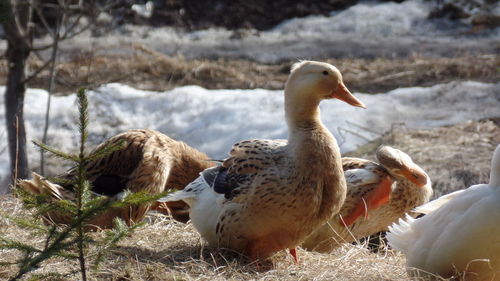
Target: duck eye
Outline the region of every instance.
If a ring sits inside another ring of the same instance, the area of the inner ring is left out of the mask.
[[[328,76],[328,70],[327,72],[326,70],[321,73],[326,76],[327,74]]]

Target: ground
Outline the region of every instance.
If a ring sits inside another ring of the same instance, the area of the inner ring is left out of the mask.
[[[131,45],[132,56],[94,56],[89,53],[76,53],[60,63],[57,69],[57,77],[54,91],[58,94],[73,93],[75,88],[82,87],[92,88],[106,83],[120,82],[140,89],[162,91],[185,85],[198,85],[209,89],[252,88],[282,89],[291,65],[296,61],[283,62],[279,64],[266,64],[240,59],[222,59],[213,60],[203,59],[189,60],[179,57],[169,57],[153,51],[144,45]],[[460,56],[449,58],[429,58],[416,55],[410,58],[392,59],[383,58],[371,59],[346,58],[326,61],[337,66],[342,73],[346,84],[351,91],[369,93],[382,93],[399,87],[426,86],[460,80],[471,80],[483,82],[495,82],[500,80],[498,68],[500,64],[500,57],[492,55],[476,56]],[[49,72],[43,71],[29,82],[29,87],[47,89]],[[6,61],[0,59],[0,84],[5,84],[7,69]],[[42,62],[33,55],[29,61],[29,69],[32,73],[41,66]]]
[[[321,254],[298,249],[300,264],[295,266],[290,256],[283,252],[276,254],[266,266],[247,263],[243,258],[230,253],[221,253],[217,250],[203,247],[198,235],[192,226],[179,223],[159,214],[151,214],[147,219],[147,224],[125,239],[119,246],[106,260],[100,270],[91,274],[91,280],[296,280],[409,280],[404,269],[405,257],[382,244],[378,253],[369,251],[366,243],[358,245],[347,244],[329,254]],[[426,130],[410,131],[403,127],[395,127],[385,136],[348,154],[353,156],[373,159],[375,149],[382,143],[399,148],[411,155],[415,162],[427,171],[433,183],[436,195],[440,195],[478,183],[488,182],[492,152],[500,141],[500,119],[471,121],[451,126]],[[0,215],[0,235],[40,244],[42,240],[38,237],[30,235]],[[0,196],[0,209],[12,216],[29,216],[18,200],[10,195]],[[36,273],[58,272],[67,274],[76,268],[76,263],[65,262],[60,259],[52,259]],[[0,269],[0,279],[7,278],[13,273],[14,266],[8,266]],[[17,253],[4,250],[0,256],[0,262],[12,260]],[[74,275],[69,275],[70,281],[78,278]],[[101,232],[93,234],[97,237],[105,235]],[[96,249],[91,247],[90,253]]]
[[[240,257],[203,247],[198,236],[192,226],[181,224],[161,215],[150,214],[147,224],[125,239],[105,262],[100,270],[91,274],[91,280],[409,280],[404,269],[405,257],[385,247],[378,253],[372,253],[364,246],[346,245],[330,254],[310,253],[299,248],[300,265],[295,265],[286,253],[279,253],[271,259],[271,265],[263,266],[248,264]],[[180,57],[168,57],[141,45],[130,45],[131,56],[96,56],[90,53],[75,53],[65,57],[57,68],[58,73],[55,92],[62,95],[74,92],[77,87],[94,87],[105,83],[118,82],[142,89],[164,91],[178,86],[195,84],[209,89],[232,88],[255,88],[282,89],[293,60],[272,65],[237,59],[204,59],[190,60]],[[437,196],[478,183],[488,182],[491,154],[500,141],[500,118],[488,120],[471,121],[446,127],[423,130],[410,130],[400,126],[373,142],[347,155],[373,159],[376,148],[381,144],[391,145],[408,153],[430,176]],[[427,86],[458,80],[470,80],[486,82],[500,81],[500,57],[495,55],[471,56],[464,54],[449,58],[428,58],[416,54],[412,57],[395,59],[383,58],[369,59],[347,58],[328,61],[338,67],[344,75],[346,85],[354,92],[379,93],[402,87]],[[259,22],[257,3],[253,15],[245,21],[238,21],[240,13],[225,13],[234,17],[222,18],[203,14],[203,6],[198,6],[182,14],[179,6],[178,13],[165,18],[186,29],[223,25],[231,28],[250,27],[265,29],[279,22],[281,16],[289,17],[285,8],[273,21]],[[4,214],[15,216],[29,216],[18,200],[10,195],[0,196],[0,235],[40,244],[41,239],[28,233],[5,218]],[[36,273],[56,272],[65,273],[75,270],[77,265],[60,259],[52,259]],[[30,88],[47,88],[48,71],[43,71],[28,84]],[[446,0],[434,16],[449,16],[466,17],[454,7],[445,8]],[[313,1],[297,1],[306,3],[303,14],[320,13],[323,8]],[[29,61],[29,71],[33,74],[43,63],[34,54]],[[4,85],[7,69],[6,61],[0,57],[0,85]],[[14,266],[0,267],[0,279],[6,279],[14,272]],[[18,253],[1,250],[0,262],[10,261]],[[184,2],[171,0],[164,2],[172,7]],[[143,22],[127,12],[122,17]],[[232,9],[231,1],[218,1],[226,4],[225,9]],[[342,1],[316,1],[333,5]],[[67,278],[75,281],[78,276],[73,274]],[[148,24],[159,24],[154,17]],[[254,1],[263,5],[270,1]],[[99,232],[92,235],[97,237],[105,234]],[[217,18],[221,22],[208,22]]]
[[[243,258],[228,252],[222,253],[214,249],[206,248],[202,246],[198,235],[191,225],[185,225],[159,215],[152,214],[148,219],[148,224],[142,227],[122,242],[117,250],[113,251],[98,271],[91,273],[89,280],[285,280],[408,280],[404,268],[404,259],[402,255],[391,250],[380,254],[371,253],[363,246],[346,245],[330,254],[320,254],[298,249],[300,264],[296,265],[290,256],[283,252],[277,254],[269,262],[258,264],[250,264]],[[0,216],[0,235],[20,239],[41,245],[42,238],[31,235]],[[77,264],[58,259],[52,259],[34,273],[38,274],[55,273],[66,274],[77,268]],[[22,209],[16,199],[5,195],[0,202],[0,208],[14,216],[27,216],[26,212]],[[6,279],[14,273],[14,266],[5,266],[0,269],[0,279]],[[12,260],[17,253],[10,251],[2,251],[0,262]],[[79,275],[71,274],[63,278],[50,280],[77,280]],[[96,238],[104,235],[101,231],[93,234]],[[94,246],[89,249],[90,255],[96,251]]]

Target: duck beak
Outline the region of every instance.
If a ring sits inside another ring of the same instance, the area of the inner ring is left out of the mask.
[[[366,106],[351,93],[341,81],[336,91],[332,92],[330,97],[338,99],[343,101],[353,106],[364,108],[366,108]]]
[[[418,167],[413,167],[406,170],[403,170],[402,173],[406,178],[418,186],[421,187],[425,186],[427,183],[428,179],[424,171],[422,170]]]

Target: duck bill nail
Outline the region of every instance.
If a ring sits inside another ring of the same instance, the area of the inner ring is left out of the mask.
[[[336,91],[332,92],[331,97],[334,98],[341,100],[353,106],[364,108],[366,108],[366,106],[349,91],[343,83],[340,83]]]

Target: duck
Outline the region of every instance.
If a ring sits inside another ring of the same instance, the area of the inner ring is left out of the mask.
[[[390,246],[406,255],[406,265],[410,275],[450,278],[458,277],[464,280],[500,280],[500,145],[496,145],[491,162],[490,180],[488,184],[478,184],[443,196],[416,209],[425,215],[419,218],[406,217],[391,225],[387,237]]]
[[[181,141],[174,140],[158,131],[147,129],[132,129],[124,132],[110,138],[96,147],[90,154],[109,146],[122,145],[121,148],[101,158],[90,160],[85,166],[86,176],[90,183],[93,196],[103,196],[112,200],[119,200],[127,192],[134,192],[145,191],[151,194],[159,194],[168,189],[181,189],[197,178],[199,172],[216,164],[205,154],[189,146]],[[123,219],[129,226],[142,220],[148,211],[158,207],[157,204],[148,203],[129,206],[125,208],[111,209],[89,220],[89,229],[105,229],[113,227],[113,219],[117,217]],[[75,192],[71,185],[57,184],[34,172],[31,179],[22,179],[17,182],[17,188],[33,194],[46,194],[53,200],[75,200]],[[71,218],[67,215],[53,211],[47,214],[44,219],[48,223],[64,224],[69,222]],[[76,169],[71,169],[57,178],[68,179],[73,178],[76,173]],[[182,204],[174,203],[169,207],[175,210],[185,208]],[[181,217],[183,212],[179,211]]]
[[[268,258],[278,251],[289,249],[295,261],[298,262],[295,248],[313,231],[339,210],[345,200],[346,188],[339,148],[334,137],[321,121],[319,105],[323,99],[338,99],[356,107],[367,108],[345,86],[340,71],[334,66],[328,63],[313,61],[303,61],[293,64],[284,88],[284,108],[289,137],[285,140],[251,139],[238,142],[232,146],[228,157],[215,167],[202,171],[199,177],[182,190],[168,195],[158,201],[165,202],[181,200],[189,204],[189,216],[194,227],[208,244],[214,247],[228,249],[242,254],[254,261]]]
[[[342,162],[347,184],[347,194],[346,199],[339,213],[335,215],[326,223],[315,231],[302,243],[302,247],[307,250],[325,253],[329,253],[344,243],[353,243],[364,237],[388,230],[388,226],[395,222],[416,207],[429,201],[433,193],[431,181],[428,175],[421,167],[414,163],[409,155],[398,149],[383,145],[378,148],[376,152],[377,162],[359,158],[344,157]]]

